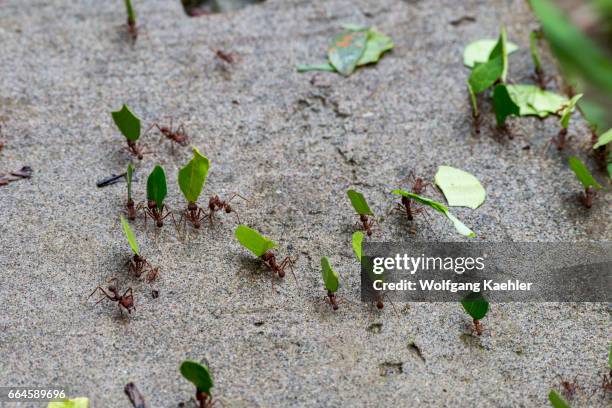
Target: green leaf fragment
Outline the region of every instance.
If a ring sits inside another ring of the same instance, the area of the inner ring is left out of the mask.
[[[48,402],[47,408],[89,408],[89,399],[84,397],[79,397],[73,399],[58,401]]]
[[[498,43],[499,39],[481,39],[473,42],[467,45],[464,50],[463,59],[464,65],[471,68],[478,64],[486,63],[488,61],[492,51]],[[508,55],[518,50],[518,46],[511,42],[507,42],[506,49]]]
[[[355,211],[360,215],[374,215],[362,194],[354,190],[347,190],[347,194]]]
[[[333,293],[337,291],[339,287],[339,276],[337,272],[333,270],[329,262],[328,258],[324,256],[321,259],[322,275],[325,289]]]
[[[484,297],[481,292],[469,292],[461,301],[461,303],[466,312],[475,320],[480,320],[485,317],[488,311],[489,307],[489,303]]]
[[[128,18],[128,23],[134,25],[136,22],[136,17],[134,9],[132,5],[131,0],[125,0],[126,9]]]
[[[161,166],[157,165],[151,173],[148,178],[147,183],[147,199],[156,203],[157,208],[161,210],[165,198],[167,194],[167,185],[165,172]]]
[[[537,48],[538,34],[535,30],[530,33],[530,51],[532,59],[534,63],[536,72],[541,72],[542,70],[541,64],[541,60],[539,56],[539,53]]]
[[[247,249],[252,252],[255,256],[260,257],[270,250],[278,246],[273,241],[263,236],[258,232],[250,228],[240,224],[235,231],[235,235],[239,242]]]
[[[465,171],[449,166],[440,166],[434,178],[435,184],[439,186],[443,193],[447,201],[449,206],[460,206],[475,209],[479,207],[485,200],[486,196],[486,191],[476,177]]]
[[[129,224],[124,218],[121,214],[120,218],[123,230],[125,235],[132,250],[134,254],[139,255],[139,249],[137,241],[134,233]]]
[[[593,145],[593,149],[598,149],[598,148],[606,145],[612,142],[612,129],[609,129],[609,130],[605,132],[599,136],[597,142]]]
[[[393,49],[394,45],[391,37],[370,29],[367,33],[367,39],[364,51],[356,66],[361,66],[378,62],[382,55],[389,50]]]
[[[364,233],[361,231],[355,231],[352,236],[352,247],[355,254],[359,261],[361,261],[362,257],[362,244],[364,237]]]
[[[573,156],[568,159],[569,166],[575,174],[577,178],[582,184],[585,188],[592,187],[597,189],[601,189],[602,187],[596,180],[586,166],[581,160]]]
[[[554,408],[571,408],[571,407],[555,390],[551,390],[549,393],[548,397],[549,401],[553,407]]]
[[[134,168],[132,164],[131,163],[127,165],[126,177],[128,196],[128,200],[132,200],[132,183]]]
[[[310,65],[306,64],[301,64],[297,66],[297,71],[301,73],[304,72],[318,71],[331,72],[336,72],[336,69],[330,64],[326,62],[325,63],[315,64]]]
[[[496,58],[485,63],[475,66],[468,79],[469,86],[474,94],[478,94],[483,92],[495,83],[503,74],[503,58]]]
[[[511,98],[508,92],[506,85],[500,84],[495,86],[493,93],[493,107],[495,112],[496,122],[498,127],[502,127],[505,125],[505,121],[508,116],[520,116],[520,109]]]
[[[141,131],[141,123],[139,118],[134,115],[125,103],[119,111],[111,112],[112,117],[116,125],[124,136],[128,141],[134,142],[139,139]]]
[[[402,190],[398,189],[392,191],[391,194],[401,195],[411,199],[423,205],[429,206],[438,212],[446,216],[453,224],[457,232],[461,233],[460,234],[471,238],[476,237],[476,234],[466,226],[461,221],[451,214],[447,207],[441,203],[435,201],[419,195]]]
[[[365,46],[367,38],[367,33],[359,31],[360,32],[349,32],[347,31],[340,34],[335,37],[328,51],[328,57],[331,64],[341,75],[348,76],[353,72],[365,50]]]
[[[195,147],[193,147],[194,156],[187,165],[179,170],[178,175],[178,181],[181,191],[188,202],[195,203],[200,195],[207,177],[209,166],[209,162],[208,158],[201,154],[199,150]]]
[[[181,364],[180,369],[181,374],[196,387],[198,391],[208,394],[210,396],[212,395],[211,390],[214,386],[212,378],[207,367],[197,362],[186,360]]]
[[[566,106],[562,109],[560,113],[561,117],[560,122],[562,128],[567,129],[569,125],[569,121],[577,103],[584,94],[577,94],[571,98]]]
[[[508,65],[507,39],[505,27],[502,26],[500,30],[500,35],[497,43],[491,52],[488,59],[493,60],[501,58],[502,62],[502,73],[500,77],[501,82],[505,82],[507,73]]]
[[[467,81],[468,93],[469,91],[471,105],[472,107],[472,113],[475,118],[479,116],[479,114],[477,96],[472,87],[469,81]]]
[[[543,118],[551,114],[555,114],[561,111],[570,101],[565,97],[549,91],[543,90],[534,85],[520,84],[515,85],[506,85],[507,90],[514,103],[519,106],[520,116],[536,115]]]

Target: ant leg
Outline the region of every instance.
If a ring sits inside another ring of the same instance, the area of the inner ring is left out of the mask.
[[[108,297],[110,298],[110,297],[106,292],[101,286],[97,286],[94,290],[88,297],[87,299],[88,299],[96,293],[96,291],[100,290],[101,291]]]
[[[401,317],[400,316],[398,312],[393,301],[389,297],[387,292],[386,292],[381,296],[386,298],[392,306],[393,309],[397,317]]]
[[[289,257],[286,257],[281,263],[278,267],[282,270],[284,270],[286,266],[290,266],[289,267],[299,288],[299,283],[295,274],[293,268],[294,261]]]
[[[232,201],[235,197],[238,197],[242,199],[247,202],[249,202],[250,201],[238,193],[233,193],[229,200],[226,202],[228,203]]]

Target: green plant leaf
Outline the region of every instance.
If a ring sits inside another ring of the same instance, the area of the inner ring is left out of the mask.
[[[474,67],[468,79],[468,83],[470,88],[475,95],[483,92],[495,83],[500,78],[503,73],[503,59],[500,57],[478,65]]]
[[[329,262],[328,258],[324,256],[321,259],[322,275],[325,288],[332,293],[337,291],[339,287],[339,276],[337,272],[333,270]]]
[[[549,401],[553,407],[554,408],[571,408],[571,407],[555,390],[551,390],[549,393],[548,397]]]
[[[89,408],[89,399],[84,397],[78,397],[80,398],[69,399],[58,401],[49,402],[46,408]]]
[[[355,190],[347,190],[347,194],[355,211],[360,215],[374,215],[367,203],[363,195]]]
[[[485,317],[488,311],[489,307],[489,303],[484,297],[481,292],[469,292],[461,301],[461,303],[466,312],[475,320],[480,320]]]
[[[211,396],[212,396],[211,390],[214,386],[213,380],[207,367],[197,362],[187,360],[182,362],[180,369],[182,376],[192,383],[193,383],[199,392],[203,392]]]
[[[569,121],[577,103],[584,94],[577,94],[571,98],[566,106],[562,109],[560,113],[561,117],[560,122],[562,128],[567,129],[569,125]]]
[[[129,224],[124,218],[121,214],[120,218],[123,230],[129,244],[134,254],[139,255],[140,255],[139,250],[138,244],[134,233],[131,228]]]
[[[167,194],[167,185],[165,173],[161,166],[157,165],[151,173],[148,178],[147,183],[147,199],[155,202],[158,209],[162,209],[163,202]]]
[[[187,165],[179,170],[178,175],[178,182],[181,190],[187,201],[195,203],[201,193],[204,184],[206,180],[209,168],[209,162],[208,158],[202,155],[196,147],[193,147],[194,156]]]
[[[357,66],[361,66],[378,62],[382,55],[389,50],[393,49],[394,45],[391,37],[383,34],[374,30],[369,30],[367,33],[367,38],[364,51],[361,57],[357,62]]]
[[[575,174],[577,178],[582,184],[586,188],[591,187],[591,186],[597,189],[601,189],[602,187],[595,179],[589,170],[586,166],[581,160],[573,156],[568,159],[569,166]]]
[[[506,31],[504,25],[500,29],[500,35],[497,43],[491,52],[488,59],[493,60],[498,58],[502,58],[502,73],[500,77],[501,82],[505,82],[507,73],[508,65],[507,39]]]
[[[392,194],[401,195],[411,199],[423,205],[429,206],[438,212],[446,216],[453,224],[455,228],[460,234],[471,238],[476,237],[476,234],[466,226],[458,219],[453,215],[450,212],[446,206],[441,203],[435,201],[422,196],[399,189],[391,191]]]
[[[565,97],[549,91],[543,90],[534,85],[521,84],[515,85],[506,85],[507,90],[514,103],[519,106],[521,116],[535,115],[543,118],[551,114],[555,114],[563,109],[570,101]]]
[[[127,165],[126,177],[128,196],[128,200],[132,200],[132,183],[134,168],[132,164],[131,163]]]
[[[125,103],[119,111],[111,112],[112,117],[116,125],[124,136],[128,141],[134,142],[139,139],[141,131],[141,123],[139,118],[134,115]]]
[[[605,132],[599,136],[597,142],[594,144],[593,149],[596,149],[602,146],[604,146],[612,142],[612,129],[609,129],[609,130]]]
[[[495,86],[493,93],[493,105],[495,113],[497,126],[499,127],[503,127],[508,116],[520,116],[520,108],[515,103],[510,96],[506,87],[507,85],[499,84]]]
[[[479,114],[477,96],[474,91],[469,81],[466,81],[470,98],[470,100],[472,108],[472,114],[475,118],[479,116]]]
[[[348,76],[353,72],[357,64],[364,52],[367,38],[367,32],[357,31],[359,32],[345,32],[336,36],[329,48],[328,53],[329,62],[341,75]]]
[[[125,2],[127,14],[128,23],[134,25],[136,22],[136,17],[134,9],[132,5],[131,0],[125,0]]]
[[[323,62],[325,63],[314,64],[308,65],[310,64],[301,64],[297,66],[297,71],[301,73],[304,72],[317,71],[332,72],[336,72],[336,70],[332,65],[327,62]]]
[[[364,237],[364,233],[361,231],[355,231],[352,236],[352,247],[355,254],[359,261],[361,261],[362,257],[362,244]]]
[[[492,51],[498,43],[499,39],[482,39],[473,42],[467,45],[464,50],[463,57],[463,61],[465,66],[472,68],[477,64],[482,64],[487,62]],[[507,42],[507,54],[510,54],[518,50],[518,46],[511,42]]]
[[[534,63],[536,72],[540,72],[542,71],[541,60],[539,56],[539,53],[537,48],[538,34],[536,31],[531,31],[530,36],[530,50],[532,59]]]
[[[266,253],[270,249],[277,247],[275,243],[269,239],[263,236],[258,232],[250,228],[240,224],[235,231],[235,235],[238,240],[244,247],[252,252],[255,256],[260,257]]]
[[[476,177],[465,171],[449,166],[440,166],[434,178],[435,184],[439,186],[443,193],[447,201],[449,206],[457,206],[468,207],[474,209],[478,208],[485,200],[486,196],[486,191]]]

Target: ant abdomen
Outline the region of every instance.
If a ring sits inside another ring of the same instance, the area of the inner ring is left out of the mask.
[[[163,226],[163,221],[159,220],[156,224],[158,228],[162,228]]]
[[[382,309],[384,308],[384,304],[382,300],[379,299],[376,304],[376,306],[378,309]]]
[[[284,270],[280,270],[278,271],[278,275],[280,278],[284,278],[285,274]]]
[[[226,204],[225,208],[225,212],[229,214],[230,213],[232,212],[232,209],[230,205],[228,204]]]

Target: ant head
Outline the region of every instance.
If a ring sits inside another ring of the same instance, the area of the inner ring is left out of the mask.
[[[163,222],[162,220],[158,220],[156,224],[158,228],[162,228],[163,226]]]
[[[332,308],[334,311],[338,310],[339,307],[337,303],[333,303],[335,304],[332,304]]]
[[[153,209],[157,206],[156,205],[155,201],[151,200],[148,200],[147,205],[149,209]]]
[[[193,211],[197,210],[197,205],[193,202],[189,202],[188,205],[188,209],[189,211]]]
[[[110,292],[116,292],[117,290],[117,288],[115,284],[109,284],[108,287],[107,287]]]
[[[228,213],[228,214],[232,212],[232,206],[231,208],[230,204],[226,204],[224,208],[226,213]]]
[[[137,156],[138,159],[141,160],[142,160],[144,156],[143,155],[142,153],[139,153]]]
[[[378,309],[382,309],[384,308],[384,304],[382,300],[379,299],[376,304],[376,306]]]

